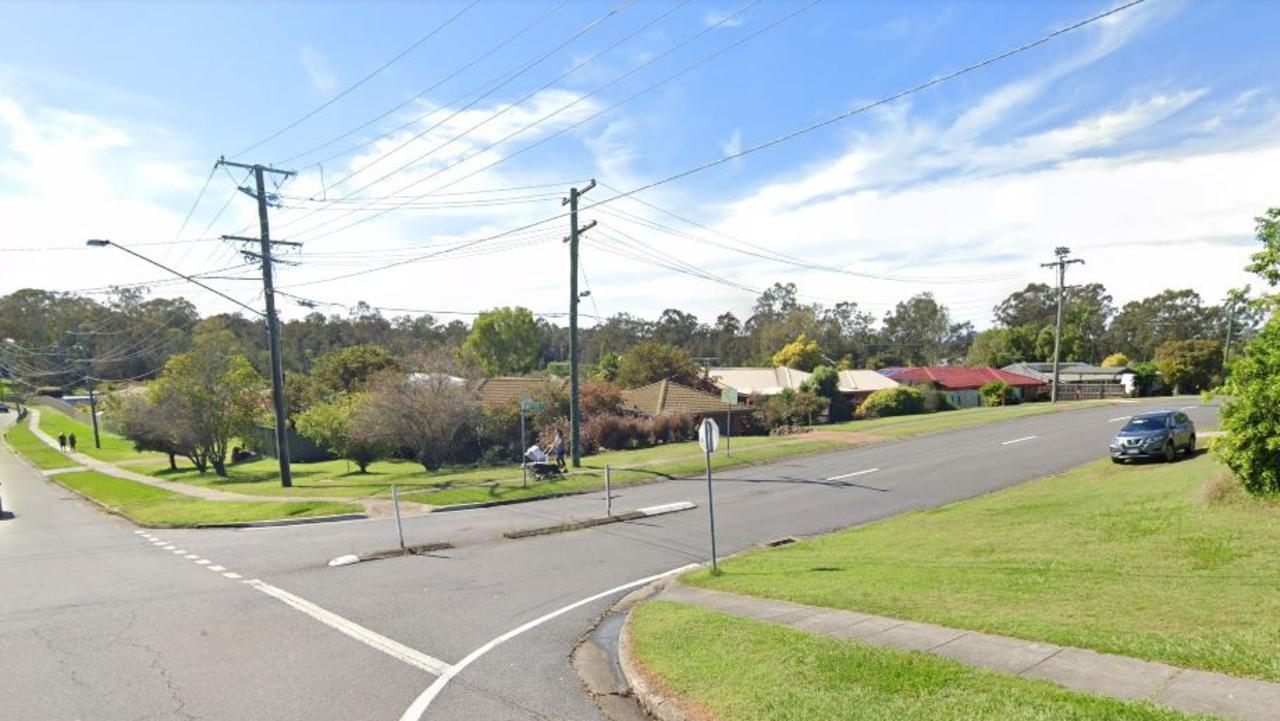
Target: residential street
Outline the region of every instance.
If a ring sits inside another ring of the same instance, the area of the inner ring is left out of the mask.
[[[503,531],[604,514],[602,493],[504,507],[443,513],[405,519],[405,536],[410,544],[449,541],[457,548],[433,554],[327,567],[333,557],[388,549],[396,545],[395,521],[385,519],[257,529],[140,532],[43,478],[5,447],[0,453],[0,493],[15,518],[0,523],[0,712],[6,719],[305,719],[309,721],[368,719],[600,719],[567,658],[575,642],[629,584],[709,557],[705,482],[698,479],[624,488],[614,494],[615,512],[688,499],[699,508],[629,523],[522,540],[502,539]],[[1103,457],[1121,417],[1141,410],[1182,406],[1202,429],[1216,425],[1215,409],[1181,397],[1056,413],[723,473],[717,477],[715,511],[721,555],[781,536],[814,534],[988,492]],[[504,634],[611,589],[616,590],[504,639]]]

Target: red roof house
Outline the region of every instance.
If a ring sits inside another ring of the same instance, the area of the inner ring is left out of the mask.
[[[974,407],[982,404],[978,391],[982,386],[995,381],[1002,381],[1016,389],[1021,399],[1025,401],[1035,399],[1047,384],[1040,380],[992,367],[934,366],[905,368],[894,375],[893,379],[904,385],[919,384],[929,384],[946,394],[950,403],[957,408]]]

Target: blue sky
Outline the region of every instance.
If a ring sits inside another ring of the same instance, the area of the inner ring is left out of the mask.
[[[387,308],[472,311],[509,303],[562,312],[567,263],[563,219],[426,261],[376,268],[555,216],[565,187],[592,177],[604,183],[586,198],[600,200],[718,158],[991,56],[1112,6],[1101,2],[738,2],[496,2],[462,3],[6,3],[0,33],[0,218],[1,293],[27,285],[69,290],[156,279],[163,274],[112,251],[67,250],[88,237],[108,236],[193,274],[237,265],[234,248],[205,236],[254,230],[252,201],[234,194],[232,177],[218,170],[185,227],[182,221],[219,154],[298,169],[272,219],[278,236],[307,243],[281,275],[280,286],[338,313],[359,300]],[[1089,262],[1072,279],[1105,283],[1119,303],[1169,287],[1193,287],[1212,300],[1243,281],[1253,216],[1279,200],[1275,27],[1280,7],[1271,2],[1149,2],[971,74],[761,152],[583,213],[600,224],[582,248],[593,313],[654,315],[674,305],[708,320],[727,308],[744,317],[758,288],[789,280],[814,302],[856,301],[877,314],[916,291],[933,290],[961,319],[988,324],[991,304],[1029,281],[1050,279],[1039,267],[1055,245],[1068,244]],[[385,70],[296,127],[242,155],[234,155],[326,102],[455,14],[457,19]],[[318,152],[296,157],[435,86],[402,109]],[[763,253],[895,279],[876,280],[759,258]],[[248,303],[261,303],[252,280],[209,281]],[[154,293],[186,293],[207,310],[226,310],[225,300],[163,284]],[[673,265],[716,276],[721,283],[677,273]],[[223,275],[252,277],[251,268],[232,268]]]

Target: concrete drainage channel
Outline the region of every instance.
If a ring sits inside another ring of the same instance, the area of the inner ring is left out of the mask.
[[[571,654],[571,661],[592,700],[610,721],[653,721],[637,698],[632,687],[633,674],[629,674],[622,664],[620,646],[629,613],[636,604],[655,595],[661,587],[660,582],[639,589],[627,595],[607,611],[580,641]]]
[[[688,501],[678,502],[643,508],[620,514],[601,517],[567,521],[547,526],[505,532],[502,536],[508,539],[518,539],[573,531],[621,522],[630,521],[694,509],[698,505]],[[368,561],[412,555],[424,555],[437,551],[451,549],[455,547],[451,542],[434,543],[408,546],[364,554],[349,554],[337,557],[328,562],[329,567],[340,567]]]

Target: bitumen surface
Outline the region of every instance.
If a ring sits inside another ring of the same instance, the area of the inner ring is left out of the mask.
[[[14,519],[0,521],[0,716],[9,719],[291,719],[349,721],[359,719],[601,719],[569,662],[570,650],[595,619],[637,582],[709,558],[705,479],[671,481],[614,490],[615,512],[680,501],[699,503],[696,510],[554,535],[511,540],[503,532],[602,514],[604,493],[405,519],[405,539],[410,545],[450,541],[451,550],[328,568],[327,561],[340,555],[376,552],[397,544],[395,522],[389,518],[280,528],[140,531],[122,519],[104,514],[16,458],[0,447],[0,492]],[[1199,426],[1216,425],[1216,409],[1189,398],[1085,408],[724,472],[715,479],[716,529],[721,556],[779,537],[815,534],[977,495],[1103,458],[1121,417],[1142,410],[1185,407]]]

